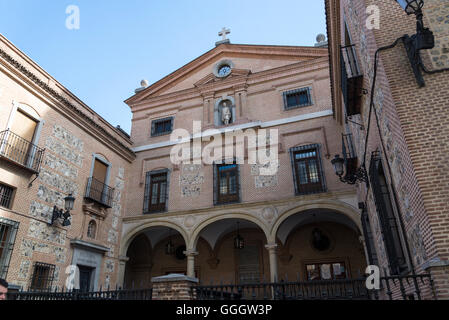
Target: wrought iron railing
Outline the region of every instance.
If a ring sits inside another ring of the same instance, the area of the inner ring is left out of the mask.
[[[87,181],[85,196],[86,199],[92,200],[108,208],[111,208],[113,199],[114,192],[114,188],[108,186],[102,182],[90,176]]]
[[[124,289],[110,290],[91,292],[82,292],[78,290],[66,291],[57,291],[57,290],[49,292],[12,292],[8,293],[8,300],[152,300],[152,288],[147,289]]]
[[[247,284],[243,285],[235,284],[200,285],[193,288],[196,299],[201,300],[389,300],[409,300],[436,299],[433,282],[430,274],[421,274],[419,275],[390,276],[380,277],[378,289],[367,289],[366,278],[309,281],[304,281],[269,283]]]
[[[343,97],[345,103],[346,109],[346,115],[351,116],[360,113],[361,99],[361,95],[363,91],[363,74],[361,73],[357,63],[357,57],[355,51],[355,44],[350,45],[341,47],[340,62],[341,60],[341,85]]]
[[[237,284],[226,285],[222,284],[218,285],[214,285],[198,286],[194,288],[197,300],[362,300],[369,299],[370,295],[365,285],[365,279],[353,279],[355,280],[305,281],[270,283],[247,284],[243,285]]]
[[[30,170],[35,173],[39,172],[45,150],[35,145],[9,130],[4,131],[0,132],[0,157],[1,157],[22,167]]]

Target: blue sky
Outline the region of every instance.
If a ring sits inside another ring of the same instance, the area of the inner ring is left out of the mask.
[[[326,33],[324,0],[279,0],[275,1],[257,0],[119,0],[0,0],[0,32],[78,97],[113,125],[120,125],[125,131],[130,132],[131,122],[131,111],[123,101],[132,95],[142,79],[147,79],[151,84],[213,48],[219,39],[218,33],[224,26],[231,29],[231,43],[279,45],[314,45],[317,33]],[[70,5],[77,5],[80,10],[80,30],[70,30],[66,28],[66,8]]]

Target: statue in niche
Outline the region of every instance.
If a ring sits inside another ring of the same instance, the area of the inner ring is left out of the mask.
[[[227,100],[223,102],[221,109],[221,120],[224,125],[228,125],[233,122],[232,115],[232,106],[230,101],[228,100]]]

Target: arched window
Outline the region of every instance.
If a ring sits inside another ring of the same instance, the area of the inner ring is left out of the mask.
[[[87,234],[88,237],[94,239],[95,239],[96,231],[96,222],[93,220],[91,220],[88,225]]]

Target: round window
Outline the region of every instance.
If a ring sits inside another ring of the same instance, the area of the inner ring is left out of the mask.
[[[229,65],[225,64],[226,65],[221,66],[218,71],[218,74],[220,77],[224,77],[228,75],[231,71],[231,67]]]
[[[213,72],[216,77],[222,78],[226,77],[231,74],[232,70],[234,67],[234,65],[232,61],[228,59],[224,59],[226,60],[222,60],[215,64],[214,69],[213,67]]]

